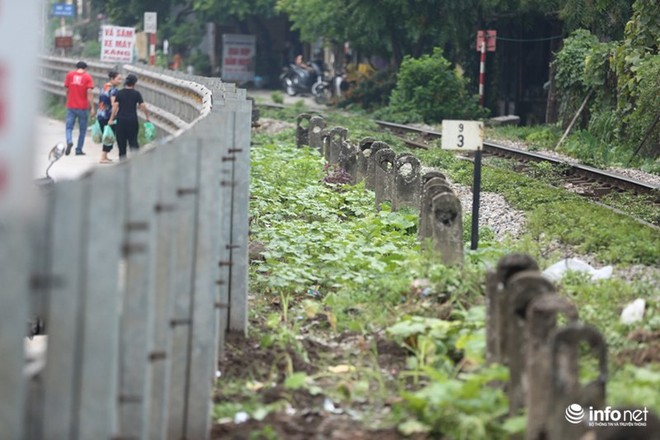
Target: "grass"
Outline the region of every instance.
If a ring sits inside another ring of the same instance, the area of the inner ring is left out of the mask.
[[[323,161],[315,150],[294,148],[294,129],[271,136],[255,135],[252,159],[251,239],[265,243],[264,260],[252,263],[250,281],[255,297],[251,304],[252,332],[264,351],[287,347],[290,358],[306,358],[306,365],[275,370],[267,366],[262,377],[241,379],[231,385],[216,409],[216,416],[230,417],[241,409],[259,417],[284,410],[264,396],[284,387],[281,397],[289,406],[310,408],[311,403],[299,401],[302,395],[326,396],[376,427],[396,427],[400,432],[489,439],[505,438],[525,425],[521,418],[506,418],[507,402],[500,389],[485,386],[491,379],[505,380],[507,371],[483,365],[485,341],[484,287],[485,271],[502,256],[513,251],[529,252],[544,268],[563,256],[546,249],[558,239],[597,256],[603,262],[656,264],[658,260],[659,239],[657,232],[549,185],[545,169],[539,169],[536,177],[525,177],[510,169],[484,168],[484,189],[502,193],[512,205],[527,212],[530,228],[522,238],[501,243],[486,239],[478,251],[467,251],[463,269],[439,264],[437,256],[415,241],[415,212],[375,212],[372,194],[361,186],[325,186]],[[657,299],[649,299],[645,318],[634,326],[619,324],[620,310],[634,298],[653,298],[658,280],[630,283],[617,278],[595,282],[571,273],[557,285],[557,290],[574,301],[583,320],[600,328],[609,344],[611,378],[608,384],[608,405],[643,405],[660,410],[660,400],[654,391],[660,383],[660,371],[653,365],[633,366],[631,352],[645,349],[645,344],[630,341],[630,331],[652,332],[660,328]],[[439,167],[455,181],[470,185],[473,165],[444,151],[414,152],[425,164]],[[346,125],[352,142],[377,131],[369,120],[327,113],[329,125]],[[406,349],[401,365],[394,368],[385,361],[384,339]],[[255,380],[265,384],[258,392],[246,392]],[[335,344],[318,352],[315,341]],[[278,114],[295,119],[288,110]],[[406,147],[395,143],[396,150],[403,151]]]
[[[262,369],[236,376],[223,376],[219,384],[214,419],[231,419],[242,410],[258,421],[274,413],[286,413],[290,407],[313,410],[315,398],[329,398],[345,411],[371,421],[375,427],[393,427],[402,432],[431,432],[435,435],[490,439],[504,438],[521,427],[518,419],[506,419],[507,402],[502,390],[485,385],[493,380],[506,380],[506,370],[486,367],[482,361],[485,342],[484,288],[485,272],[502,256],[513,251],[528,251],[543,268],[561,256],[546,251],[549,244],[558,240],[597,256],[601,262],[658,264],[659,233],[551,186],[547,170],[538,169],[535,177],[523,176],[508,168],[485,167],[483,177],[484,190],[502,193],[511,205],[528,213],[529,229],[523,238],[499,243],[487,239],[478,251],[467,252],[464,268],[447,267],[416,241],[415,212],[374,211],[372,194],[361,185],[353,187],[324,185],[323,161],[316,151],[295,148],[293,129],[272,136],[256,135],[252,155],[251,240],[265,243],[264,259],[250,264],[251,338],[244,346],[273,354],[263,365],[250,358],[250,362]],[[652,391],[660,386],[660,371],[656,365],[633,366],[629,352],[647,347],[629,340],[630,331],[654,332],[660,328],[656,287],[660,279],[629,284],[617,278],[596,283],[572,273],[556,286],[560,293],[574,300],[583,320],[600,328],[609,344],[611,378],[608,385],[608,404],[644,406],[660,411],[660,397]],[[472,164],[440,150],[414,151],[426,165],[439,167],[455,181],[471,185]],[[372,122],[359,116],[327,112],[328,125],[347,125],[353,142],[378,131]],[[647,313],[641,323],[630,326],[619,323],[619,312],[631,299],[648,298]],[[291,121],[305,109],[301,104],[284,110],[261,112],[264,117],[275,117]],[[283,438],[268,424],[255,431],[255,438]],[[383,344],[399,346],[397,363],[389,362]],[[400,152],[406,148],[391,137],[378,135]],[[428,281],[428,290],[415,287],[417,279]]]

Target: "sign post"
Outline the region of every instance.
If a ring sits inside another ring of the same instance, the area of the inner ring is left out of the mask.
[[[486,30],[488,31],[479,30],[477,34],[477,40],[476,49],[481,53],[480,64],[479,87],[479,98],[481,107],[485,106],[484,105],[485,70],[486,52],[495,52],[496,46],[496,30]]]
[[[134,28],[128,27],[110,26],[102,26],[102,36],[101,61],[114,62],[132,62],[133,58],[133,52],[135,37],[135,32]]]
[[[442,134],[442,149],[449,150],[475,151],[473,188],[472,227],[471,232],[471,249],[476,250],[478,246],[478,227],[480,196],[481,182],[481,164],[483,141],[483,122],[477,121],[451,120],[442,120],[443,129]]]
[[[155,65],[155,48],[156,44],[157,22],[157,12],[144,12],[144,32],[148,33],[149,37],[149,55],[150,65]]]
[[[255,65],[254,60],[256,52],[256,39],[255,35],[228,34],[222,34],[223,46],[223,52],[221,76],[223,81],[234,82],[244,82],[254,80],[255,71],[254,67]]]

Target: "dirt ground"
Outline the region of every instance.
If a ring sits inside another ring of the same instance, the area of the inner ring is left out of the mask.
[[[342,402],[334,402],[323,393],[314,395],[306,389],[290,390],[283,385],[289,362],[294,372],[303,372],[311,376],[326,371],[329,365],[359,365],[360,369],[376,368],[393,378],[398,376],[405,368],[408,352],[396,343],[378,335],[364,335],[347,332],[323,340],[316,334],[303,334],[300,340],[303,352],[290,348],[270,347],[264,350],[254,335],[245,340],[241,337],[230,336],[226,343],[225,355],[218,367],[222,374],[214,399],[217,404],[245,399],[247,393],[264,405],[280,402],[286,402],[286,409],[269,413],[263,420],[250,419],[237,424],[235,420],[224,420],[213,425],[212,439],[254,440],[258,439],[317,440],[359,440],[422,439],[426,436],[405,437],[397,432],[396,427],[372,427],[379,424],[378,415],[385,417],[389,414],[391,402],[360,401],[360,399],[348,399]],[[222,383],[246,383],[265,384],[251,392],[223,391]],[[324,389],[330,386],[337,378],[328,378],[325,382],[322,378],[316,382]],[[351,382],[347,380],[344,384],[350,393]],[[265,329],[261,328],[252,334],[262,334]],[[264,325],[253,321],[251,325]]]

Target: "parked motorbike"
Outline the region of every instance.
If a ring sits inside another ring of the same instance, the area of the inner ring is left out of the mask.
[[[323,66],[321,61],[313,61],[310,65],[312,69],[306,69],[295,64],[291,64],[283,69],[283,72],[280,77],[280,81],[285,92],[290,96],[295,96],[299,94],[306,94],[311,93],[318,104],[325,103],[331,93],[331,82],[325,79]]]

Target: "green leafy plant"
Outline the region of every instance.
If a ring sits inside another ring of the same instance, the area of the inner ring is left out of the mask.
[[[467,91],[467,81],[452,69],[450,62],[443,57],[443,51],[439,48],[435,48],[432,55],[424,55],[417,59],[406,57],[400,67],[396,86],[391,95],[389,106],[376,114],[376,117],[384,117],[401,122],[414,122],[423,121],[428,123],[439,122],[445,119],[476,119],[486,116],[484,110],[479,107],[476,99],[470,97]]]
[[[271,98],[273,102],[279,104],[283,104],[284,102],[284,94],[280,91],[273,91],[271,94]]]

